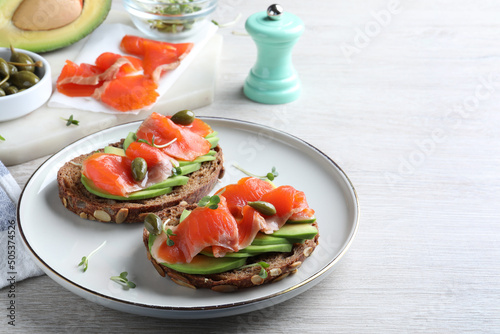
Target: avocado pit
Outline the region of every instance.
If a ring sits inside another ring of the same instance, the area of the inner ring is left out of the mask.
[[[44,31],[56,29],[66,26],[76,20],[81,14],[83,10],[83,0],[23,0],[17,8],[12,18],[13,25],[22,30],[31,31]]]

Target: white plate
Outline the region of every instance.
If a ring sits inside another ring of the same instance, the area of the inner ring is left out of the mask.
[[[118,225],[84,220],[64,208],[58,197],[56,174],[63,163],[78,155],[89,152],[124,137],[130,131],[135,131],[141,122],[135,122],[113,127],[81,139],[57,153],[40,166],[27,183],[20,198],[18,209],[19,230],[35,261],[52,279],[72,292],[91,301],[117,310],[142,315],[167,318],[207,318],[239,314],[271,306],[295,296],[310,288],[327,276],[349,247],[357,231],[359,210],[357,197],[353,186],[341,169],[328,157],[311,145],[289,134],[254,123],[215,117],[203,117],[218,132],[225,157],[226,173],[219,186],[235,182],[245,175],[230,165],[236,162],[253,173],[267,173],[275,165],[280,175],[274,180],[277,185],[289,184],[305,192],[310,206],[315,210],[320,232],[320,243],[311,256],[303,264],[297,273],[279,282],[226,294],[204,289],[194,290],[179,286],[158,274],[146,257],[146,251],[142,242],[142,224]],[[129,279],[138,285],[135,289],[125,290],[118,284],[110,280],[111,276],[117,275],[127,270]],[[78,264],[83,256],[87,255],[106,240],[106,245],[90,258],[88,271],[83,273]]]

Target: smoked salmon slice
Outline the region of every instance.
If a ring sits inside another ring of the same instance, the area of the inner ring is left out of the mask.
[[[120,196],[126,196],[127,194],[142,189],[137,184],[133,178],[131,170],[131,161],[129,158],[117,155],[101,153],[95,153],[83,161],[82,172],[85,176],[93,182],[96,187],[110,194]]]
[[[238,218],[242,217],[242,211],[244,206],[250,201],[257,201],[266,193],[274,189],[274,187],[270,182],[254,177],[246,177],[241,179],[235,184],[231,184],[219,190],[215,195],[221,195],[225,197],[227,201],[230,212],[236,217]]]
[[[179,160],[191,161],[199,156],[207,154],[211,147],[211,143],[201,136],[182,126],[176,124],[167,117],[163,115],[154,112],[145,119],[139,127],[136,133],[137,139],[143,139],[150,143],[154,142],[155,145],[162,146],[171,143],[167,146],[160,148],[164,153]]]
[[[86,78],[93,77],[100,75],[104,71],[96,66],[84,63],[79,65],[67,59],[66,62],[57,80],[56,84],[58,91],[65,95],[77,97],[91,96],[94,92],[96,88],[100,87],[102,83],[83,84],[82,82],[86,80]]]
[[[165,242],[154,243],[158,248],[151,250],[161,262],[174,263],[188,263],[201,251],[207,247],[213,246],[214,251],[217,246],[219,250],[232,251],[238,251],[238,231],[236,221],[229,211],[226,204],[225,199],[222,197],[217,209],[212,209],[205,207],[199,207],[194,210],[179,224],[171,228],[174,235],[169,237],[175,244],[169,247]],[[159,236],[167,239],[164,233]],[[224,254],[218,254],[215,256],[221,256]]]
[[[199,118],[195,118],[193,122],[189,125],[183,125],[183,127],[203,137],[205,137],[210,134],[214,132],[212,128],[205,122]],[[171,118],[171,116],[167,116],[165,117]]]
[[[135,55],[143,57],[144,69],[144,73],[150,76],[157,82],[162,74],[167,71],[175,69],[179,65],[181,60],[190,52],[193,46],[193,43],[181,43],[177,44],[151,40],[139,37],[137,36],[127,35],[122,38],[120,46],[123,51]]]
[[[108,193],[114,195],[126,197],[131,193],[148,187],[164,180],[172,175],[172,163],[169,157],[158,149],[142,142],[132,142],[126,150],[126,156],[103,153],[95,153],[83,161],[82,174],[92,181],[95,187]],[[146,160],[148,170],[145,179],[139,182],[134,179],[132,174],[131,167],[132,162],[136,157],[141,157]]]
[[[98,57],[95,62],[95,66],[104,72],[116,64],[119,59],[124,58],[129,62],[121,65],[118,72],[115,76],[116,77],[134,74],[143,70],[143,64],[142,60],[136,57],[130,56],[126,56],[114,53],[109,52],[105,52]]]
[[[117,110],[122,111],[138,110],[154,103],[157,99],[159,95],[156,91],[157,85],[154,81],[142,75],[136,75],[134,76],[127,76],[119,77],[107,82],[94,92],[93,97],[99,100]]]
[[[148,41],[158,45],[165,49],[175,51],[178,58],[181,60],[191,51],[194,45],[193,43],[172,43],[160,41],[154,41],[146,39],[141,37],[131,35],[127,35],[122,38],[120,45],[121,50],[127,53],[138,56],[144,56],[146,48],[144,42]]]

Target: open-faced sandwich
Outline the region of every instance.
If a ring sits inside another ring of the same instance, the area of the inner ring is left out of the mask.
[[[171,209],[166,220],[152,214],[147,216],[144,223],[143,238],[148,257],[161,276],[168,275],[175,283],[192,288],[208,288],[220,292],[228,292],[281,280],[296,271],[305,259],[311,255],[318,243],[319,235],[314,211],[309,207],[304,193],[290,186],[275,186],[268,178],[244,177],[236,183],[224,187],[216,192],[214,196],[206,196],[197,204],[176,207]]]
[[[203,121],[195,117],[191,111],[183,110],[171,116],[165,116],[154,112],[144,120],[135,132],[131,132],[123,139],[97,151],[79,156],[64,164],[58,172],[57,179],[60,199],[66,208],[85,219],[119,223],[143,222],[148,214],[153,213],[161,217],[168,217],[172,208],[182,204],[196,203],[211,191],[223,173],[223,156],[216,131]]]

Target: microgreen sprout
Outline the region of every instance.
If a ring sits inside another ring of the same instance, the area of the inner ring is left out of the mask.
[[[81,266],[83,266],[83,272],[86,272],[88,268],[88,264],[89,258],[102,248],[106,243],[106,239],[101,245],[94,250],[87,256],[83,256],[81,261],[78,265],[78,267]]]
[[[136,284],[131,281],[130,282],[127,278],[128,273],[127,272],[123,272],[118,276],[114,276],[110,277],[111,280],[116,282],[122,285],[126,289],[131,288],[135,288],[136,286]]]
[[[71,116],[67,119],[65,119],[61,117],[62,120],[66,121],[66,126],[69,126],[73,124],[75,125],[79,125],[79,121],[75,119],[73,115],[69,115]]]
[[[4,137],[0,135],[0,141],[5,141],[5,138]]]
[[[264,269],[267,268],[271,265],[263,261],[260,262],[246,265],[240,267],[240,269],[257,266],[260,266],[259,276],[264,279],[267,278],[267,271]]]
[[[169,237],[174,236],[176,236],[176,234],[169,228],[166,229],[167,224],[169,221],[169,219],[168,219],[163,223],[162,228],[167,237],[167,242],[166,240],[167,246],[172,246],[175,244],[173,240]]]
[[[239,13],[238,14],[233,21],[227,22],[222,24],[217,22],[218,21],[212,20],[211,20],[213,24],[214,24],[220,28],[223,28],[231,26],[237,23],[243,14]]]
[[[198,204],[199,207],[207,207],[213,210],[217,209],[220,202],[220,198],[218,195],[214,195],[212,196],[206,196],[201,199]]]
[[[174,139],[170,141],[165,144],[159,145],[155,143],[155,136],[153,135],[151,139],[151,143],[149,142],[145,139],[139,139],[138,142],[142,142],[154,147],[159,148],[163,148],[168,146],[172,144],[176,141],[177,141],[177,138],[174,138]]]
[[[174,245],[174,241],[170,238],[170,236],[174,236],[176,235],[171,229],[167,229],[166,231],[167,237],[167,242],[166,242],[168,246],[172,246]]]
[[[274,166],[272,168],[270,173],[269,171],[266,175],[262,176],[251,173],[247,171],[237,164],[235,163],[234,162],[233,166],[244,173],[249,176],[256,177],[262,179],[268,179],[269,181],[273,181],[279,174]]]

